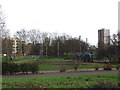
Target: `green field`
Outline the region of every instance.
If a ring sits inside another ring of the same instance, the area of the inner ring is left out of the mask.
[[[39,65],[39,70],[41,71],[45,71],[56,70],[60,70],[58,69],[62,66],[60,65]],[[79,64],[78,69],[93,69],[97,66],[95,65],[80,65]],[[75,66],[73,65],[65,65],[66,70],[74,69]],[[103,68],[105,66],[103,65],[98,65],[98,68]],[[116,67],[116,65],[113,65],[113,67]]]
[[[16,61],[24,61],[22,62],[20,63],[33,62],[59,62],[63,61],[68,62],[72,61],[72,59],[66,60],[62,58],[49,58],[43,57],[39,58],[33,57],[21,57],[17,56],[12,60],[16,62]],[[2,61],[6,61],[6,57],[4,55],[2,58]],[[8,60],[9,61],[10,61],[9,57]],[[27,61],[24,62],[25,59]]]
[[[23,58],[19,57],[15,57],[14,61],[18,61],[29,60],[35,60],[37,58],[33,57],[25,57]]]
[[[92,85],[92,84],[96,84],[101,81],[106,82],[110,82],[116,84],[118,83],[118,74],[104,74],[100,75],[92,75],[76,76],[69,76],[53,77],[43,77],[27,78],[19,78],[7,79],[3,79],[2,82],[2,88],[78,88],[82,87],[85,88]]]
[[[60,70],[58,69],[62,66],[56,65],[39,65],[39,70],[42,71],[56,70]],[[78,69],[90,69],[95,68],[95,65],[79,65]],[[65,66],[66,70],[74,69],[75,66],[73,65],[67,65]],[[99,68],[102,68],[103,66],[104,65],[99,65]]]
[[[13,60],[14,61],[18,61],[29,60],[33,60],[37,58],[31,57],[26,57],[22,58],[24,57],[15,56]],[[4,56],[2,56],[2,61],[6,61],[6,57]],[[10,58],[8,58],[8,61],[10,61]]]
[[[47,62],[59,62],[57,63],[62,62],[71,62],[73,60],[69,59],[71,60],[66,60],[62,58],[32,58],[34,59],[30,58],[32,59],[23,59],[28,61],[24,62],[21,62],[21,63],[34,62],[46,63]],[[20,60],[15,60],[18,61],[22,61]]]

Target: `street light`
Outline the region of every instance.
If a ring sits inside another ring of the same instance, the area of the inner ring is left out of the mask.
[[[48,38],[46,36],[46,57],[47,55],[47,44]]]
[[[47,44],[48,38],[46,36],[46,64],[47,62]]]
[[[80,54],[81,52],[81,36],[79,36],[80,46]]]
[[[59,58],[59,37],[58,35],[57,46],[57,52],[58,50],[57,54]]]

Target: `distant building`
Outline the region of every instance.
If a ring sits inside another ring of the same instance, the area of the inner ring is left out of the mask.
[[[103,29],[105,28],[98,30],[98,43],[99,47],[101,45],[108,45],[110,42],[110,30],[108,29]]]
[[[12,54],[17,54],[15,55],[19,54],[20,55],[21,53],[21,56],[24,52],[24,43],[25,43],[23,39],[13,38],[8,38],[10,41],[11,39],[12,45],[13,50],[12,48]]]
[[[26,46],[26,55],[31,55],[32,48],[32,44],[30,43],[29,42]]]
[[[29,42],[26,46],[26,55],[43,55],[43,45],[41,43],[37,43],[34,45],[30,43]]]

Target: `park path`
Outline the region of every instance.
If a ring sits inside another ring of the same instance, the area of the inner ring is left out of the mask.
[[[27,60],[24,60],[20,61],[16,61],[13,63],[19,63],[29,61]]]
[[[23,62],[32,61],[32,58],[31,60],[26,60],[16,61],[13,63],[19,63]]]
[[[51,76],[49,77],[56,76],[70,76],[83,75],[88,75],[101,74],[109,74],[118,73],[118,70],[106,71],[102,70],[102,69],[98,71],[96,71],[92,69],[88,69],[87,71],[84,69],[81,70],[83,71],[77,70],[79,71],[71,70],[67,70],[66,72],[52,71],[41,71],[37,74],[33,74],[31,73],[27,74],[13,75],[2,75],[2,78],[20,78],[33,77],[48,77]]]

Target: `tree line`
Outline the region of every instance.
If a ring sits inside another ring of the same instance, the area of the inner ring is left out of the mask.
[[[62,56],[63,56],[64,53],[76,53],[81,52],[84,53],[89,49],[86,48],[90,47],[90,45],[84,41],[83,40],[79,40],[79,38],[75,37],[74,38],[71,36],[64,33],[60,35],[61,34],[55,33],[50,33],[44,32],[40,32],[40,30],[33,29],[31,30],[27,30],[23,29],[19,31],[18,32],[17,30],[13,37],[23,39],[25,40],[24,48],[25,46],[24,54],[26,50],[28,44],[30,44],[32,48],[31,49],[31,53],[29,54],[34,55],[35,55],[40,52],[41,48],[43,51],[43,55],[46,55],[46,51],[48,56],[57,56],[58,48],[58,42],[59,44],[59,55]],[[12,53],[11,50],[12,52],[12,47],[11,42],[8,42],[7,40],[8,36],[7,36],[2,40],[3,48],[3,53]],[[80,51],[80,47],[81,47],[81,51]]]

